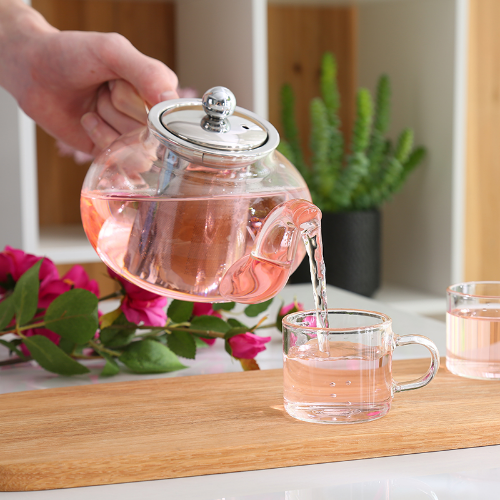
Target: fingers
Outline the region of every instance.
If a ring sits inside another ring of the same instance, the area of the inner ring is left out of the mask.
[[[103,43],[99,43],[95,50],[99,50],[99,56],[103,63],[112,71],[135,87],[142,99],[151,105],[169,99],[177,98],[176,90],[178,85],[178,79],[174,72],[163,63],[141,53],[124,37],[115,33],[100,34],[106,38]]]
[[[132,86],[123,81],[113,81],[111,86],[113,90],[119,96],[115,99],[125,112],[119,111],[112,100],[112,93],[106,85],[102,86],[99,90],[97,96],[96,109],[97,113],[92,112],[84,114],[81,120],[81,124],[94,144],[93,154],[106,148],[121,135],[132,131],[143,125],[146,121],[147,117],[144,104],[142,100],[134,90]],[[136,116],[138,120],[131,117]]]
[[[133,86],[124,80],[120,79],[109,82],[110,96],[110,101],[115,109],[128,116],[140,123],[145,124],[147,123],[147,118],[146,105]]]
[[[129,113],[123,113],[116,107],[112,101],[111,93],[107,85],[103,85],[98,93],[97,100],[97,111],[100,117],[111,127],[121,134],[127,133],[136,129],[146,123],[146,116],[144,104],[140,98],[135,92],[131,91],[132,97],[135,95],[138,102],[135,104],[127,98],[129,96],[124,96],[121,104],[126,105],[122,107],[128,108]],[[139,117],[139,120],[134,119],[132,112]],[[123,88],[128,88],[133,89],[128,85]],[[113,85],[116,89],[117,84]],[[138,104],[139,108],[135,108]]]
[[[95,144],[91,154],[95,156],[100,152],[105,149],[115,140],[119,137],[119,134],[102,119],[97,113],[90,112],[83,115],[81,119],[81,124],[91,140]]]

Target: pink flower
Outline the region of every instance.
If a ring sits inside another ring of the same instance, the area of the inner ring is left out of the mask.
[[[316,328],[317,326],[317,320],[316,316],[310,315],[311,316],[306,316],[303,321],[307,326]]]
[[[143,289],[119,276],[115,272],[108,268],[109,275],[120,283],[125,293],[125,295],[120,306],[127,320],[133,323],[138,324],[143,323],[148,326],[164,326],[167,318],[165,310],[167,303],[167,299],[156,294]]]
[[[304,310],[303,304],[295,301],[287,305],[282,306],[278,313],[276,321],[276,325],[279,330],[282,330],[282,320],[286,315]]]
[[[85,289],[99,297],[99,290],[98,283],[94,280],[90,280],[84,268],[79,265],[75,265],[66,273],[62,279],[56,279],[51,281],[44,286],[40,288],[38,308],[47,308],[53,300],[63,293],[75,288]]]
[[[260,337],[252,333],[249,332],[237,335],[228,339],[232,350],[232,354],[235,358],[246,359],[253,359],[260,352],[265,350],[266,348],[264,344],[270,341],[272,337]]]
[[[209,315],[214,316],[221,318],[221,314],[217,311],[213,311],[213,304],[209,303],[194,303],[193,312],[193,316]]]
[[[294,302],[287,305],[285,305],[280,309],[279,314],[279,315],[283,317],[290,313],[296,312],[305,310],[304,309],[304,307],[302,303]]]
[[[89,291],[99,297],[99,288],[98,284],[96,280],[90,280],[85,270],[82,266],[78,265],[74,265],[61,279],[73,288],[85,289]]]
[[[21,250],[6,246],[3,252],[0,253],[0,293],[4,293],[8,290],[5,287],[10,281],[17,282],[22,275],[37,262],[43,258],[30,254],[28,254]],[[40,288],[42,289],[50,282],[59,278],[57,269],[53,262],[49,259],[45,258],[41,266],[39,275],[40,279]]]

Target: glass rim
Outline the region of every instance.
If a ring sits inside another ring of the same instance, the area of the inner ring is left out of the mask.
[[[291,323],[287,318],[299,315],[307,315],[316,314],[317,310],[311,310],[299,311],[288,314],[282,319],[282,324],[290,328],[299,328],[303,330],[330,332],[343,332],[365,330],[385,327],[392,325],[392,319],[387,315],[383,313],[375,311],[361,309],[343,308],[335,308],[333,309],[328,309],[328,313],[359,313],[358,316],[378,317],[383,321],[382,322],[371,325],[335,328],[325,328],[301,325]]]
[[[463,282],[448,286],[446,291],[447,293],[456,295],[464,297],[483,298],[491,298],[500,299],[500,293],[497,295],[490,295],[470,293],[461,292],[453,289],[456,287],[467,285],[482,285],[491,284],[498,285],[500,291],[500,281],[471,281],[469,282]]]

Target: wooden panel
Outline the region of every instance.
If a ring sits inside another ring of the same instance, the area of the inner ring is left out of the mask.
[[[292,466],[500,444],[500,393],[496,384],[453,376],[442,367],[435,380],[425,389],[396,394],[389,415],[371,423],[348,425],[317,425],[296,420],[284,413],[282,398],[282,369],[80,386],[0,395],[0,491],[36,490],[127,482]],[[408,380],[424,373],[430,363],[427,359],[394,362],[396,380]]]
[[[175,71],[175,4],[171,2],[141,1],[84,0],[33,0],[32,5],[43,14],[50,23],[62,30],[70,30],[116,32],[123,34],[140,51],[165,63]],[[89,164],[79,165],[70,157],[61,157],[55,144],[55,140],[37,127],[37,146],[39,209],[40,226],[80,223],[79,199],[81,187]]]
[[[356,46],[357,12],[356,7],[272,5],[268,7],[269,80],[269,119],[282,133],[281,116],[280,91],[283,84],[288,83],[292,85],[296,96],[296,113],[304,151],[308,150],[310,138],[310,126],[309,107],[311,99],[320,95],[320,66],[322,54],[327,51],[334,52],[338,66],[338,81],[342,104],[341,117],[344,133],[349,135],[352,128],[355,107],[356,77]]]
[[[500,51],[500,32],[497,27],[500,20],[500,2],[496,0],[470,0],[469,21],[468,116],[466,184],[465,280],[500,280],[500,229],[498,216],[500,212],[500,197],[498,193],[500,185],[500,157],[498,149],[500,125],[500,61],[498,55]]]
[[[107,272],[106,264],[99,262],[95,262],[93,263],[85,263],[81,264],[87,273],[90,279],[93,279],[97,281],[99,285],[100,297],[103,297],[115,292],[118,291],[119,287],[118,283],[110,278]],[[56,266],[61,277],[73,267],[73,264],[62,264]]]
[[[39,219],[41,226],[48,226],[80,223],[80,193],[85,175],[91,163],[78,164],[70,157],[60,155],[54,139],[38,126],[37,128],[37,153],[38,175]]]

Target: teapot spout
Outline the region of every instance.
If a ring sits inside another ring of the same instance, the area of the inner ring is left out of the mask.
[[[320,225],[321,215],[320,209],[305,199],[294,199],[282,203],[274,208],[265,219],[250,255],[246,255],[234,263],[224,275],[219,287],[220,294],[226,300],[243,303],[257,303],[266,301],[278,294],[286,284],[292,271],[298,245],[303,235],[317,230]]]

